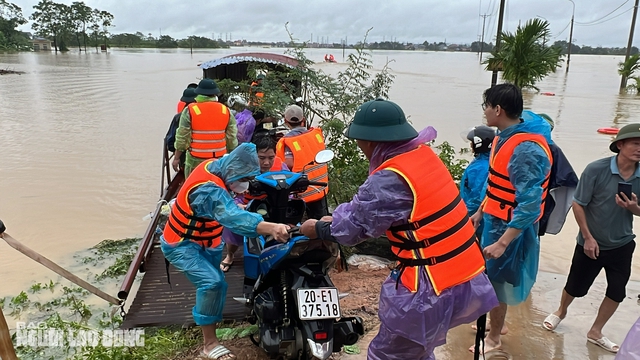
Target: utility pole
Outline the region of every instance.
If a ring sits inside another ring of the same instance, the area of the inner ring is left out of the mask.
[[[501,0],[499,14],[498,25],[496,39],[496,44],[494,48],[496,53],[498,53],[500,49],[501,37],[502,28],[503,24],[504,12],[506,0]],[[491,87],[495,86],[497,82],[498,73],[498,69],[494,67],[492,74]]]
[[[569,0],[573,5],[573,9],[572,14],[570,31],[568,47],[567,65],[566,69],[566,73],[570,72],[569,71],[570,59],[572,43],[573,28],[574,22],[575,4],[573,0]]]
[[[633,41],[633,37],[635,26],[637,14],[639,3],[640,0],[636,0],[635,2],[634,9],[631,26],[630,33],[627,46],[625,58],[625,62],[629,59],[630,55],[630,53]],[[626,86],[627,80],[626,76],[623,75],[621,81],[620,90],[622,91]]]
[[[483,14],[485,15],[480,15],[483,19],[482,33],[481,37],[480,50],[480,54],[479,59],[480,57],[480,63],[482,63],[483,48],[484,42],[485,24],[486,18],[490,16],[489,14]]]

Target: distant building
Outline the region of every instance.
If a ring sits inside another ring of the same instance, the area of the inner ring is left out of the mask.
[[[33,50],[36,51],[48,51],[52,50],[52,42],[49,40],[45,38],[39,37],[35,37],[30,41],[32,42]]]

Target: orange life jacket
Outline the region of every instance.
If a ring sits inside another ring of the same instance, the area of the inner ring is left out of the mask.
[[[163,236],[166,242],[170,244],[180,242],[184,240],[189,240],[200,243],[204,246],[209,247],[216,247],[220,245],[223,228],[218,222],[212,219],[195,216],[188,199],[189,195],[198,187],[204,184],[213,182],[220,187],[226,189],[224,181],[207,170],[207,166],[212,162],[217,160],[213,159],[201,163],[193,170],[180,189],[175,201],[171,207],[169,218],[164,229]]]
[[[291,171],[301,173],[304,168],[304,174],[307,174],[309,181],[324,182],[328,182],[328,169],[327,164],[316,164],[305,166],[314,161],[316,154],[320,151],[325,149],[324,138],[321,129],[317,128],[310,128],[309,131],[299,135],[288,137],[284,137],[279,140],[276,147],[276,156],[285,159],[285,147],[289,148],[293,154],[294,164]],[[312,202],[320,200],[328,190],[328,186],[309,186],[306,192],[298,195],[306,202]]]
[[[425,271],[437,296],[446,289],[468,281],[484,270],[484,258],[475,235],[475,230],[467,214],[467,209],[453,180],[447,169],[431,148],[425,145],[421,145],[414,150],[391,158],[378,167],[374,172],[381,170],[393,171],[404,179],[411,189],[414,199],[412,211],[406,224],[391,227],[387,232],[391,247],[398,260],[400,271],[398,281],[412,292],[417,292],[421,270]]]
[[[258,82],[254,81],[253,81],[250,86],[250,105],[255,106],[260,105],[264,97],[264,92],[263,92],[257,88],[260,84]]]
[[[273,164],[269,171],[271,172],[275,172],[282,171],[283,165],[283,161],[277,156],[276,156]],[[244,194],[243,200],[243,204],[247,205],[251,200],[256,199],[265,199],[267,195],[265,194],[254,196],[250,194],[248,192]]]
[[[498,142],[498,136],[494,140],[490,156],[490,163],[488,181],[486,196],[482,204],[482,210],[486,213],[508,222],[511,221],[513,209],[518,205],[515,197],[516,191],[510,180],[508,172],[508,165],[515,149],[518,145],[526,141],[530,141],[539,145],[545,152],[551,163],[553,161],[551,152],[545,138],[541,135],[528,133],[518,133],[509,138],[496,150]],[[548,190],[550,170],[549,170],[542,185],[543,189],[541,208],[540,214],[536,221],[537,221],[543,216],[544,204]]]
[[[177,105],[177,113],[181,113],[184,109],[186,106],[188,104],[182,101],[179,101]]]
[[[203,159],[218,158],[227,153],[226,144],[226,129],[228,125],[230,117],[230,113],[227,107],[219,102],[211,101],[197,103],[192,103],[188,105],[191,121],[191,136],[190,153],[192,157]]]

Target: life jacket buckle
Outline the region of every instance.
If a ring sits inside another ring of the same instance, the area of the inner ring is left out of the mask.
[[[500,203],[499,207],[500,207],[501,210],[504,210],[506,206],[506,204],[504,203]]]

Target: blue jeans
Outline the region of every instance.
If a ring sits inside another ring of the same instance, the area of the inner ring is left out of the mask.
[[[192,310],[194,321],[199,326],[211,325],[221,321],[227,290],[227,284],[224,277],[224,273],[219,269],[224,243],[214,248],[204,248],[198,243],[186,240],[175,244],[168,244],[161,236],[161,249],[169,262],[187,277],[190,282],[196,287],[196,303]]]

